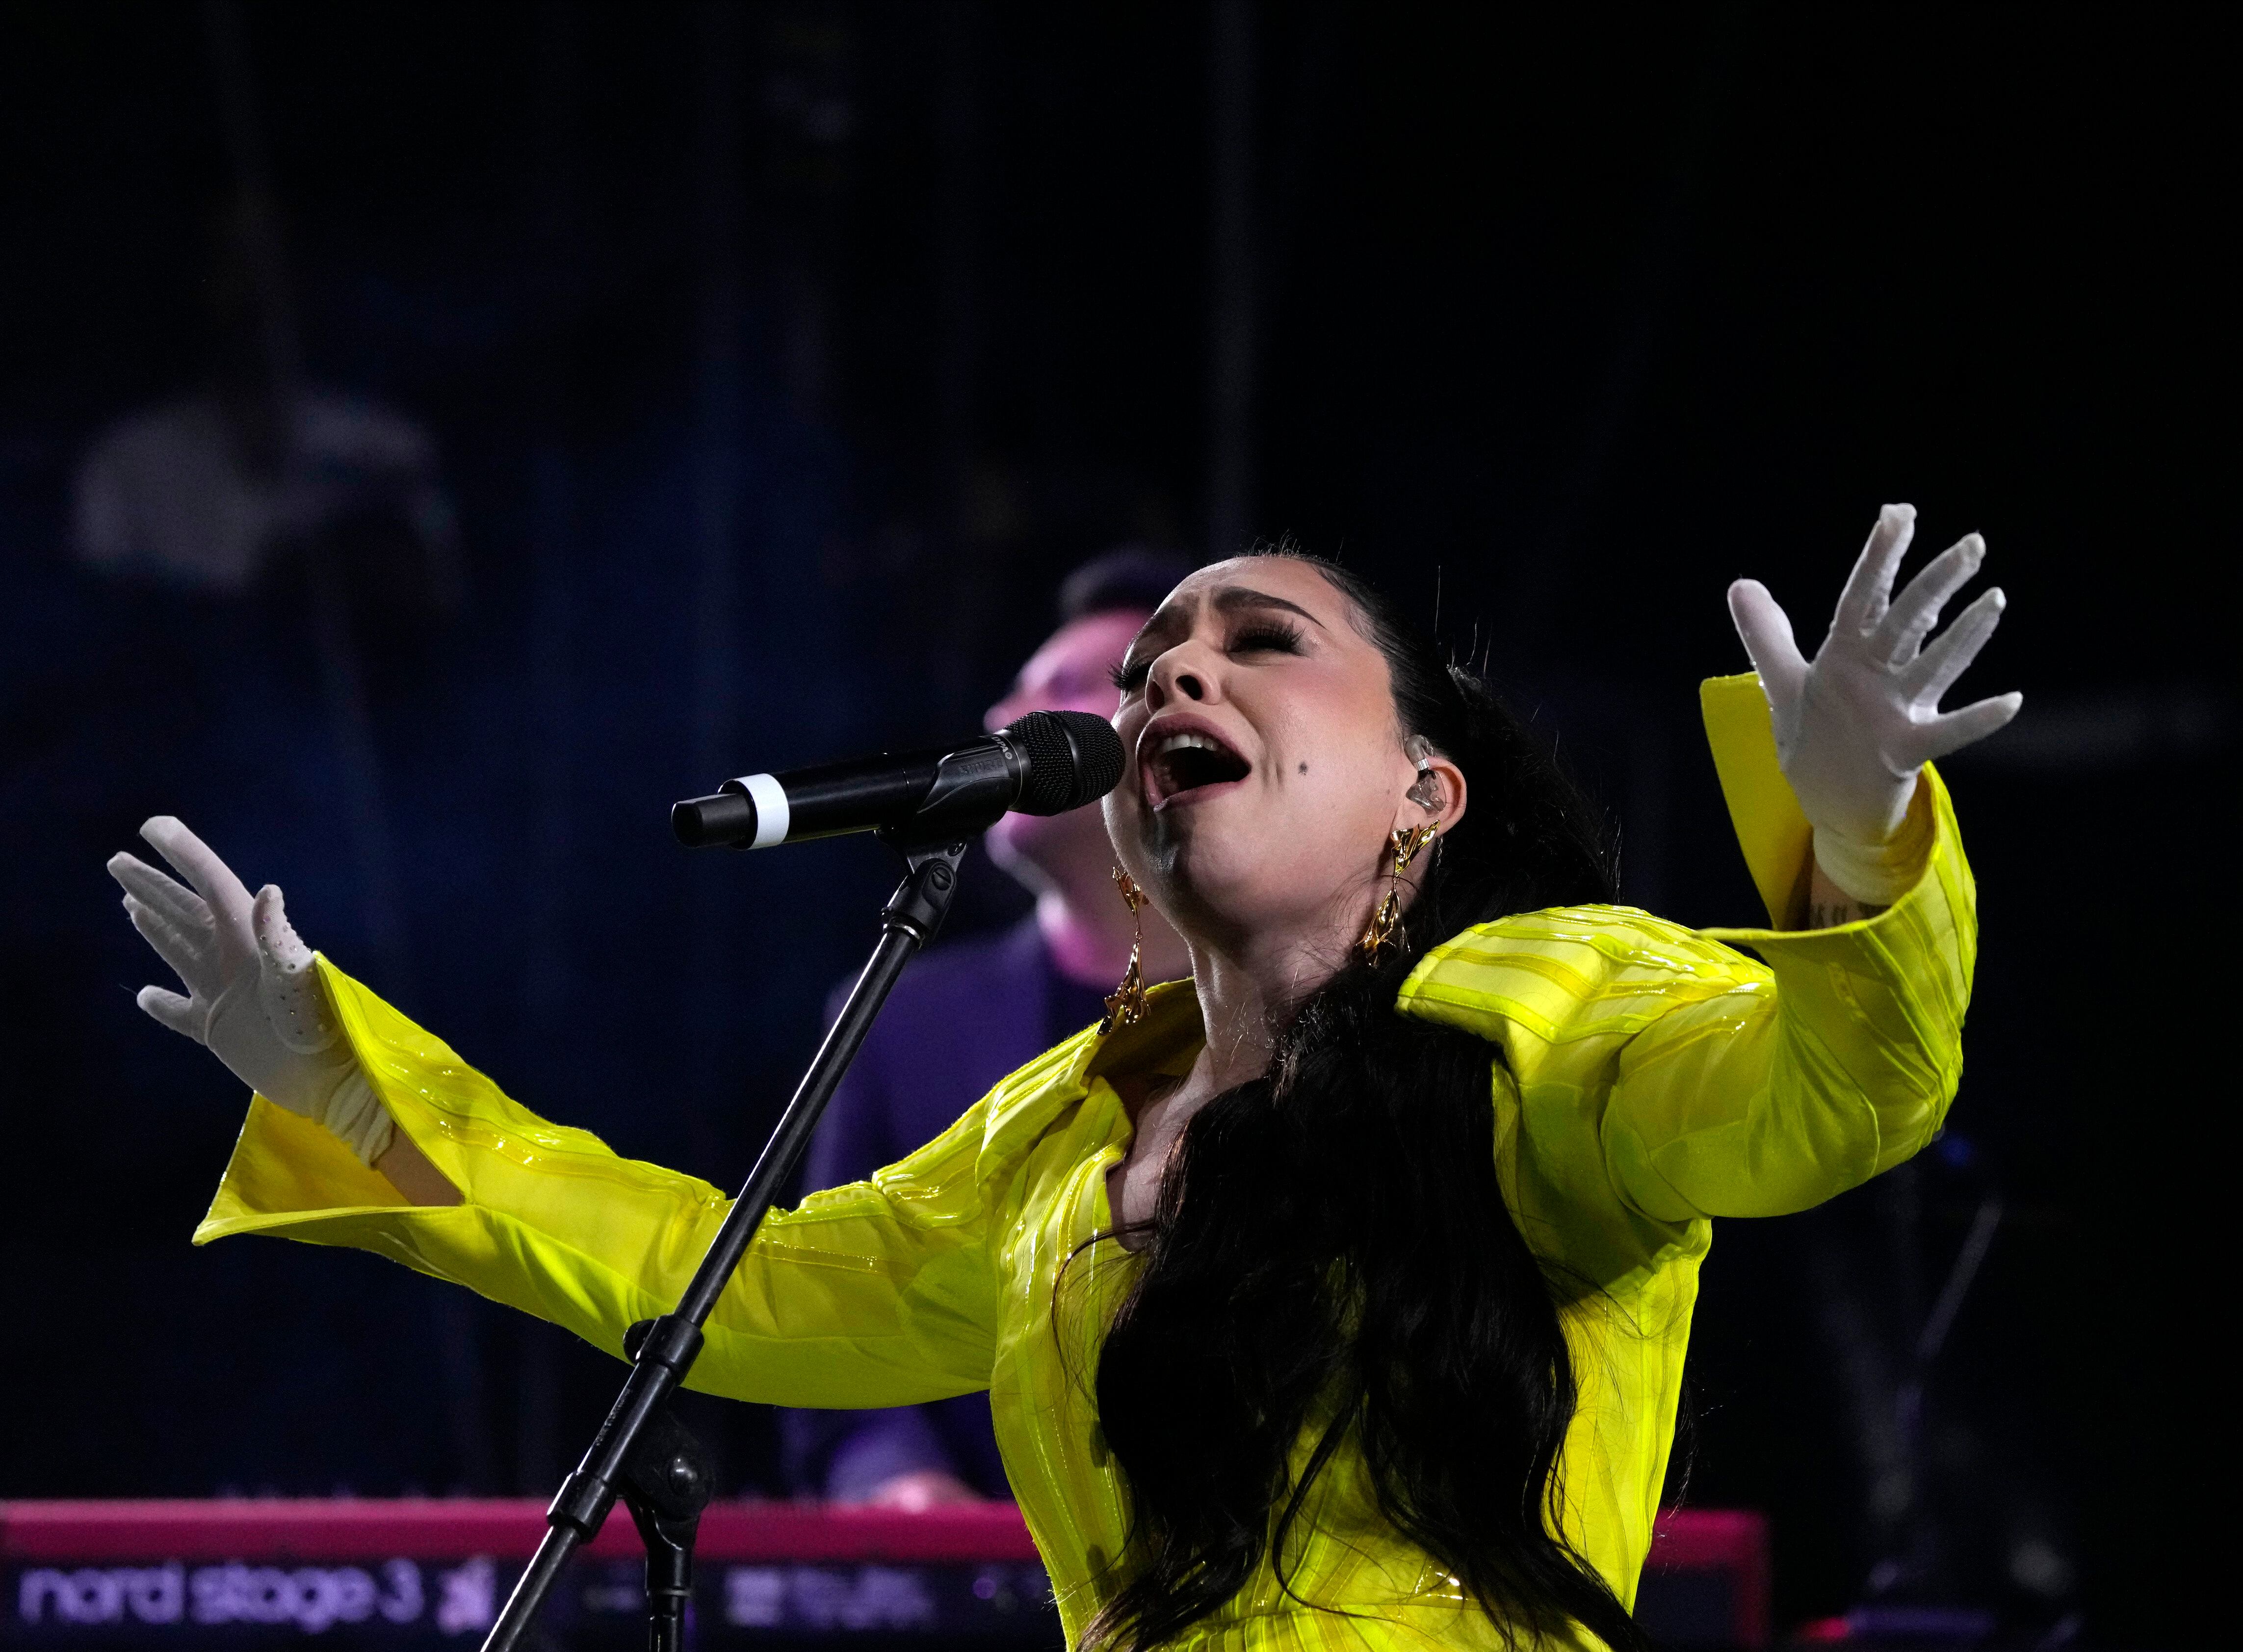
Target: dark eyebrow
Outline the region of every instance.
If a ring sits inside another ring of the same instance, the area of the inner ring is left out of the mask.
[[[1296,614],[1324,630],[1329,630],[1312,613],[1287,599],[1245,587],[1225,587],[1214,593],[1210,600],[1216,611],[1226,614],[1255,610],[1278,610]],[[1148,639],[1165,641],[1189,630],[1191,624],[1187,609],[1178,603],[1169,603],[1155,612],[1125,651],[1124,660],[1135,658],[1141,645]]]
[[[1221,613],[1263,609],[1281,610],[1297,615],[1323,629],[1328,629],[1312,614],[1295,603],[1270,594],[1243,587],[1226,587],[1215,593],[1211,603]]]

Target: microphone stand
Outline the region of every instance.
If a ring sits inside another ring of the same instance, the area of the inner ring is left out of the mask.
[[[957,888],[958,871],[972,839],[1003,812],[1000,806],[946,820],[919,816],[909,840],[886,828],[879,834],[903,854],[907,875],[882,911],[882,935],[674,1311],[633,1326],[625,1339],[633,1370],[577,1469],[568,1477],[547,1512],[549,1530],[484,1642],[482,1652],[515,1652],[573,1554],[598,1533],[619,1494],[625,1499],[647,1543],[651,1652],[681,1652],[695,1528],[712,1491],[710,1469],[696,1441],[664,1409],[703,1348],[704,1325],[777,1194],[805,1150],[819,1117],[906,964],[938,931]]]

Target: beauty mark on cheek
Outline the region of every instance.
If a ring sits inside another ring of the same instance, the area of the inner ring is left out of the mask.
[[[1309,765],[1303,760],[1298,765],[1298,773],[1304,775],[1309,772]]]

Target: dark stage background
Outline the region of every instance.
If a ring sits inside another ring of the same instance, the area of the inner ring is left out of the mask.
[[[1120,540],[1214,554],[1284,532],[1406,592],[1562,743],[1624,826],[1628,898],[1694,923],[1751,920],[1755,908],[1694,721],[1697,678],[1743,667],[1721,591],[1755,573],[1815,632],[1879,502],[1913,500],[1934,546],[1984,529],[2011,617],[1961,692],[2027,691],[2020,723],[1951,767],[1986,923],[1967,1075],[1949,1137],[1916,1165],[1806,1217],[1721,1230],[1694,1344],[1692,1500],[1771,1511],[1782,1622],[1842,1609],[1896,1553],[1925,1564],[1924,1591],[2114,1645],[2231,1644],[2233,1361],[2219,1354],[2235,1150],[2225,959],[2233,756],[2234,51],[2224,9],[1682,8],[1523,24],[1472,7],[796,3],[751,7],[14,5],[0,15],[0,968],[10,1170],[0,1264],[9,1385],[0,1496],[546,1491],[620,1372],[565,1338],[366,1257],[251,1241],[187,1248],[241,1110],[237,1086],[131,1001],[158,974],[101,869],[151,812],[179,813],[255,882],[281,882],[300,929],[538,1108],[639,1155],[738,1184],[892,876],[870,841],[693,861],[669,839],[666,806],[729,773],[967,732],[1045,628],[1058,576]],[[89,558],[79,470],[108,430],[293,351],[302,385],[391,419],[404,471],[328,518],[324,583],[284,548],[242,585]],[[1992,1197],[2001,1218],[1926,1386],[1924,1458],[1911,1469],[1891,1420],[1910,1342]],[[702,1402],[728,1489],[784,1493],[768,1416]],[[957,924],[1006,921],[1019,898],[985,866]]]

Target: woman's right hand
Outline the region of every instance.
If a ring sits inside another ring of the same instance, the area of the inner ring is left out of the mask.
[[[135,1000],[152,1018],[210,1049],[238,1078],[280,1106],[317,1122],[347,1143],[362,1163],[373,1164],[393,1143],[394,1122],[368,1085],[319,984],[313,955],[286,920],[280,889],[269,884],[253,898],[228,866],[176,818],[160,815],[145,822],[141,834],[187,882],[187,887],[127,853],[112,857],[107,868],[126,892],[124,904],[134,925],[189,989],[185,995],[151,984]]]

